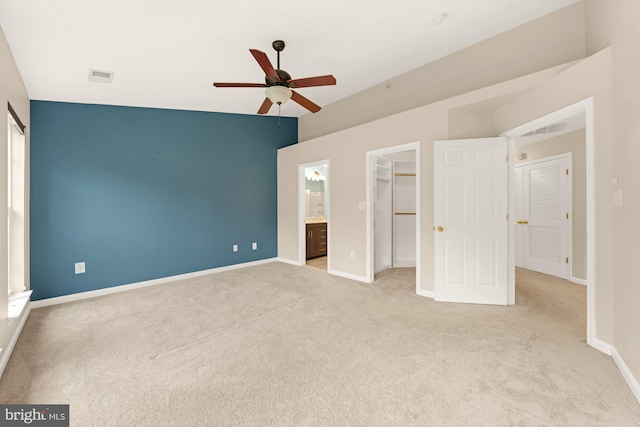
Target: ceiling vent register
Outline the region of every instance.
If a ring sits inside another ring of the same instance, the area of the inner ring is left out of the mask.
[[[524,134],[523,137],[544,134],[549,133],[560,132],[564,130],[567,124],[567,122],[564,122],[560,123],[555,123]]]
[[[89,71],[89,81],[93,82],[108,83],[112,83],[114,75],[114,72],[96,70],[91,68]]]

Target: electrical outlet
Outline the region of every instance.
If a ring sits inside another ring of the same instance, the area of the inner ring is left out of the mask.
[[[353,261],[356,258],[355,251],[351,250],[350,253],[350,257]]]
[[[79,263],[75,263],[75,274],[81,274],[86,272],[86,267],[85,262],[77,262]]]
[[[233,246],[233,252],[238,252],[238,246],[239,245],[235,244]]]
[[[252,245],[252,250],[257,250],[258,246],[257,242],[253,242]]]

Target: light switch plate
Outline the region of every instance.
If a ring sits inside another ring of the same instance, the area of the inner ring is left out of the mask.
[[[257,242],[253,242],[252,245],[252,250],[257,250],[258,247]]]
[[[613,206],[622,206],[622,189],[618,189],[613,191]]]

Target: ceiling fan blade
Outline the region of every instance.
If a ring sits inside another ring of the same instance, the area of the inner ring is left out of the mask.
[[[299,104],[313,113],[320,111],[321,107],[311,101],[305,97],[294,91],[292,91],[292,95],[291,99]]]
[[[258,83],[227,83],[215,82],[212,84],[216,87],[266,87],[266,84]]]
[[[280,78],[273,67],[267,56],[264,52],[254,49],[250,49],[250,51],[266,75],[268,77],[276,79],[276,81],[281,82]]]
[[[258,111],[258,114],[266,114],[269,110],[273,103],[272,102],[269,98],[265,98],[264,102],[263,102]]]
[[[305,78],[291,80],[286,83],[293,88],[298,88],[318,86],[336,85],[336,78],[332,75],[323,75],[325,76],[320,76]]]

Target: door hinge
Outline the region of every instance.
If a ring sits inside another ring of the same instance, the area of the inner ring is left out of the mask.
[[[567,256],[565,259],[566,264],[570,263],[569,262],[569,258]]]
[[[506,214],[506,220],[509,221],[509,214]]]
[[[569,171],[570,170],[566,169],[566,175],[569,175]]]
[[[570,214],[566,213],[566,219],[569,219],[569,215]]]
[[[509,158],[508,153],[506,156],[506,160],[508,163]]]

